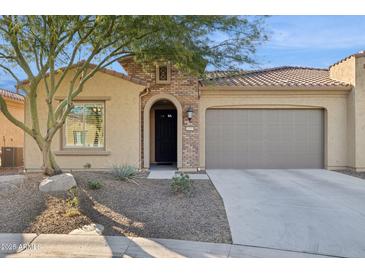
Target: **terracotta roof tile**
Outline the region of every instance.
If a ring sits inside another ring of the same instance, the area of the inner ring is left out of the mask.
[[[103,68],[98,71],[111,75],[130,81],[140,85],[147,85],[146,81],[142,79],[140,79],[136,77],[132,77],[120,72],[118,72],[114,70],[106,68]],[[84,63],[84,61],[80,61],[80,62],[74,64],[70,66],[70,69],[75,68],[76,68],[83,65]],[[22,81],[19,84],[19,86],[28,84],[30,82],[27,79]],[[96,67],[96,65],[94,64],[89,64],[88,67],[92,69]],[[61,67],[63,68],[59,68],[58,71],[63,71],[67,68],[65,67]],[[48,73],[45,75],[47,76],[50,74]]]
[[[0,96],[8,98],[12,100],[18,101],[22,101],[23,103],[24,99],[24,96],[23,96],[19,94],[13,93],[13,92],[2,89],[0,89]]]
[[[207,72],[204,79],[203,78],[200,82],[202,86],[224,86],[247,87],[349,87],[350,85],[346,83],[329,78],[329,70],[323,69],[300,67],[293,67],[285,66],[281,67],[267,69],[247,71],[219,71]]]

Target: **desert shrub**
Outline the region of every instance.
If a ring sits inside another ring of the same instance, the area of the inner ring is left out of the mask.
[[[192,184],[191,180],[187,174],[181,173],[179,175],[175,175],[173,178],[173,181],[171,185],[171,189],[174,194],[180,194],[182,193],[186,195],[190,195],[191,193],[192,188]]]
[[[76,187],[72,187],[67,193],[67,197],[66,202],[69,207],[78,207],[79,203],[79,201]]]
[[[91,163],[85,163],[85,165],[83,167],[86,169],[90,169],[91,167]]]
[[[98,180],[89,180],[88,183],[88,187],[91,189],[96,190],[101,188],[102,187],[102,183]]]
[[[65,215],[68,217],[72,217],[80,215],[79,208],[79,200],[76,187],[72,187],[67,193],[66,204],[66,210]]]
[[[134,179],[138,173],[138,169],[135,167],[128,165],[113,165],[112,172],[114,176],[118,179],[122,181],[128,181]]]
[[[81,214],[79,210],[77,209],[79,208],[67,208],[65,214],[66,217],[73,217],[80,216]]]

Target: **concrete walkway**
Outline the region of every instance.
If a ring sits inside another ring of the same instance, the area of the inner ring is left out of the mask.
[[[79,258],[90,257],[106,258],[110,257],[129,258],[226,258],[230,257],[245,258],[295,258],[326,257],[319,255],[264,248],[235,245],[165,239],[130,238],[118,236],[98,236],[55,234],[42,234],[37,236],[36,234],[0,234],[0,257],[17,258],[44,258],[48,257],[59,258],[66,258],[75,257]]]
[[[161,180],[166,179],[172,179],[177,173],[177,168],[176,170],[174,166],[154,166],[150,168],[150,172],[147,178],[150,179],[157,179]],[[209,180],[209,178],[207,174],[191,173],[184,173],[190,176],[188,177],[193,180]]]
[[[326,170],[208,170],[207,173],[223,199],[226,210],[234,244],[255,246],[344,257],[365,257],[365,180]]]
[[[164,170],[160,169],[162,170],[150,170],[150,172],[147,178],[148,179],[172,179],[175,175],[175,170]]]

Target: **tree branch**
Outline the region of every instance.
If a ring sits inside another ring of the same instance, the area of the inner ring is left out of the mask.
[[[9,32],[10,39],[10,43],[11,43],[15,52],[16,56],[15,60],[28,76],[28,79],[32,79],[35,77],[34,76],[27,62],[19,48],[18,40],[17,35]],[[3,17],[7,19],[7,25],[9,29],[11,28],[13,24],[15,24],[10,17],[6,16]]]
[[[0,95],[0,110],[4,115],[7,119],[30,135],[30,136],[34,137],[33,132],[33,131],[22,122],[16,119],[9,111],[7,107],[7,105],[4,99]]]
[[[0,64],[0,68],[1,68],[8,72],[16,81],[18,84],[20,81],[20,80],[14,73],[11,69],[7,67],[2,64]]]

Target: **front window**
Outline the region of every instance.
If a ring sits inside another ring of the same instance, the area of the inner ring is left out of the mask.
[[[65,123],[64,136],[65,137],[64,146],[66,148],[104,148],[104,103],[75,103],[75,106],[70,113],[67,118]]]

